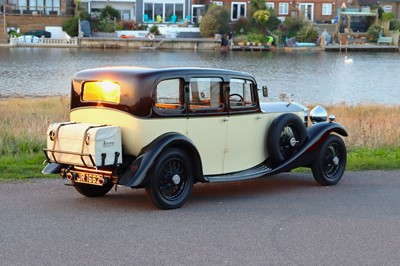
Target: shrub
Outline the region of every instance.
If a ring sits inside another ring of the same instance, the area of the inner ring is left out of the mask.
[[[213,16],[210,14],[206,14],[202,19],[200,25],[200,33],[202,37],[213,37],[217,32],[217,27],[218,29],[217,23],[217,19]]]
[[[150,27],[149,32],[155,35],[160,35],[160,33],[157,25],[152,25],[154,26]]]
[[[242,42],[244,43],[248,41],[248,39],[246,35],[237,35],[239,36],[235,36],[233,41],[237,44],[237,43]]]
[[[229,24],[230,17],[229,13],[226,9],[221,6],[215,5],[211,5],[208,10],[204,17],[202,19],[200,23],[200,34],[204,37],[211,37],[215,35],[216,33],[225,34],[229,31]]]
[[[296,36],[298,31],[302,28],[303,28],[305,24],[303,18],[301,17],[287,17],[284,22],[284,24],[287,28],[287,35],[288,37],[292,37]]]
[[[74,37],[78,36],[78,23],[79,19],[78,17],[74,17],[65,21],[62,26],[63,31],[65,31],[69,36]]]
[[[389,30],[398,31],[400,30],[400,20],[395,19],[391,19],[390,22]]]
[[[312,26],[304,26],[297,32],[296,37],[296,41],[301,42],[305,42],[314,43],[317,41],[318,37],[318,32],[316,28]]]
[[[242,34],[248,31],[249,29],[250,24],[250,20],[246,17],[239,17],[239,19],[238,20],[234,22],[234,26],[235,32],[239,34],[239,33]]]
[[[274,30],[278,29],[279,25],[281,25],[281,22],[276,15],[277,14],[271,13],[271,10],[270,13],[271,14],[265,26],[267,26],[265,27],[271,31],[275,31]]]
[[[382,14],[382,21],[389,21],[394,18],[394,14],[391,12],[386,12]]]
[[[368,40],[372,42],[376,42],[378,40],[380,31],[381,31],[381,26],[379,25],[371,25],[367,31],[367,36]]]
[[[116,18],[114,19],[120,20],[120,11],[114,8],[110,5],[107,5],[101,10],[100,15],[100,19],[102,20],[107,18],[112,19]]]
[[[113,20],[109,19],[103,19],[99,21],[97,25],[96,30],[102,32],[106,32],[110,33],[111,32],[115,32],[115,25]]]
[[[253,17],[257,23],[258,23],[264,27],[269,19],[270,15],[269,11],[265,10],[259,10],[254,13]]]
[[[121,21],[118,23],[122,28],[122,30],[144,30],[148,27],[146,25],[138,23],[138,22],[131,20],[124,20],[126,21]]]

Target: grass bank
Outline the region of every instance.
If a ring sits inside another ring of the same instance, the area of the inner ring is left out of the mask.
[[[46,144],[46,132],[48,125],[54,122],[69,121],[69,99],[65,97],[52,97],[50,98],[6,98],[0,99],[0,179],[43,177],[40,173],[45,158],[42,150]],[[337,117],[336,121],[344,125],[349,132],[349,136],[345,140],[348,150],[348,170],[395,169],[400,169],[400,145],[398,139],[400,135],[400,120],[398,116],[400,112],[400,106],[364,105],[352,106],[341,104],[342,105],[327,106],[328,111]]]

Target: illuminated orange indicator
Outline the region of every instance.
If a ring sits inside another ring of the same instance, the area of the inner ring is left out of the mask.
[[[120,84],[107,80],[102,81],[92,81],[84,83],[82,101],[90,101],[105,102],[118,104],[120,101]]]

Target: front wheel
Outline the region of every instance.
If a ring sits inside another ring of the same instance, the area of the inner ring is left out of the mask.
[[[108,182],[102,186],[91,185],[87,184],[81,184],[75,183],[74,188],[81,194],[87,197],[101,197],[105,195],[112,189],[113,185],[114,185],[112,181],[108,180]]]
[[[322,144],[314,162],[313,162],[311,167],[313,175],[316,181],[322,185],[326,186],[335,185],[340,181],[344,173],[346,167],[347,159],[347,154],[346,147],[343,141],[339,136],[335,135],[329,135],[325,142]]]
[[[193,185],[193,175],[188,158],[187,154],[183,151],[179,149],[170,149],[161,154],[151,172],[146,188],[146,193],[152,202],[161,209],[175,209],[181,207],[188,199],[191,193]]]

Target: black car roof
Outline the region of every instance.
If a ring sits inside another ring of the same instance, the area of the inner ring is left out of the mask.
[[[241,76],[245,76],[249,78],[254,79],[252,75],[248,73],[239,71],[222,69],[211,68],[191,67],[168,67],[152,68],[148,67],[126,66],[115,66],[111,67],[106,67],[83,70],[75,74],[74,79],[84,79],[100,75],[107,74],[115,74],[119,76],[143,76],[141,75],[149,76],[154,75],[156,76],[168,74],[175,75],[187,75],[216,74],[220,75]]]

